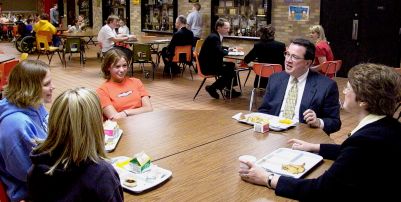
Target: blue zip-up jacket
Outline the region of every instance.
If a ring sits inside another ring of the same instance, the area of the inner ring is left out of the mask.
[[[9,102],[5,98],[0,101],[0,179],[5,185],[7,190],[7,194],[11,201],[18,201],[28,198],[27,183],[27,173],[32,163],[29,157],[29,155],[33,147],[37,146],[37,140],[44,140],[47,136],[48,112],[42,104],[38,109],[32,107],[24,108],[20,108]]]

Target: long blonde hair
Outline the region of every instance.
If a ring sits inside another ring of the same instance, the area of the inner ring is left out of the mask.
[[[5,87],[3,93],[5,98],[11,103],[21,108],[25,108],[30,106],[35,107],[42,103],[42,83],[48,71],[48,65],[42,61],[38,60],[24,60],[15,66],[12,70],[10,74],[8,79],[8,83]]]
[[[320,25],[314,25],[309,28],[309,29],[311,33],[314,32],[318,34],[318,41],[320,40],[327,41],[326,36],[325,38],[325,33],[323,27]]]
[[[56,160],[54,164],[46,174],[51,175],[56,168],[61,164],[65,169],[71,165],[78,165],[86,161],[90,161],[97,162],[106,157],[104,149],[104,134],[102,122],[102,113],[99,99],[94,91],[84,88],[69,89],[56,98],[51,108],[49,118],[49,133],[47,138],[44,142],[34,149],[34,153],[40,153],[49,152]]]

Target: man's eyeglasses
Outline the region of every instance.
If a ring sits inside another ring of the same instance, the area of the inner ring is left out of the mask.
[[[304,59],[304,58],[298,56],[293,54],[290,54],[287,50],[286,52],[285,50],[284,55],[286,59],[289,58],[290,58],[290,60],[294,61],[298,61]]]

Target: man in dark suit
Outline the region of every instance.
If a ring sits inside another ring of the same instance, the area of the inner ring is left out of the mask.
[[[284,43],[275,40],[275,29],[271,24],[264,27],[259,28],[260,37],[260,41],[256,42],[252,50],[245,56],[244,61],[245,63],[249,63],[256,60],[261,63],[280,64],[284,69],[284,56],[283,54],[286,48]],[[260,88],[265,88],[268,82],[268,78],[262,77],[260,80]],[[259,76],[256,74],[254,82],[254,87],[257,88],[258,84]]]
[[[328,134],[338,131],[341,126],[340,115],[339,94],[336,82],[318,73],[309,70],[310,65],[314,62],[315,45],[306,39],[295,39],[290,45],[285,53],[285,71],[274,74],[269,78],[263,102],[258,111],[282,117],[298,120],[302,123],[306,123],[312,127],[324,129],[323,130]]]
[[[229,22],[226,19],[220,18],[216,21],[215,28],[216,33],[211,33],[205,40],[203,44],[199,55],[199,59],[201,70],[204,75],[218,75],[218,79],[211,85],[206,86],[206,90],[214,99],[219,99],[219,94],[217,93],[217,89],[222,90],[225,86],[227,89],[231,89],[231,83],[233,78],[236,78],[234,68],[235,68],[235,64],[231,62],[223,62],[223,57],[228,54],[228,50],[222,48],[222,40],[224,36],[228,35],[230,28]],[[233,88],[231,92],[231,97],[237,97],[241,95],[241,93],[236,91]],[[234,85],[236,85],[236,81],[234,81]]]
[[[163,48],[161,53],[163,61],[165,65],[164,72],[166,73],[170,73],[170,64],[171,66],[171,72],[175,74],[180,73],[180,71],[179,67],[175,64],[170,63],[170,62],[174,56],[176,46],[191,45],[192,47],[193,40],[193,36],[194,38],[192,31],[188,30],[186,27],[186,17],[182,15],[181,15],[176,18],[175,26],[178,31],[174,34],[168,46],[164,48]]]

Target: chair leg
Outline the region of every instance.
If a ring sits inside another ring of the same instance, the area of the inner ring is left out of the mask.
[[[254,87],[251,93],[249,107],[249,111],[251,112],[252,111],[253,101],[255,88]]]
[[[207,78],[204,78],[201,84],[194,97],[193,100],[194,101],[197,96],[199,92],[203,86]]]
[[[238,85],[240,89],[241,94],[242,92],[241,82],[240,79],[240,74],[239,76],[240,71],[237,71],[237,75],[236,73]]]
[[[244,83],[244,88],[246,84],[251,72],[251,68],[248,72],[246,79]]]
[[[60,54],[60,52],[57,52],[58,55],[63,66],[65,66],[64,63],[64,62]]]

